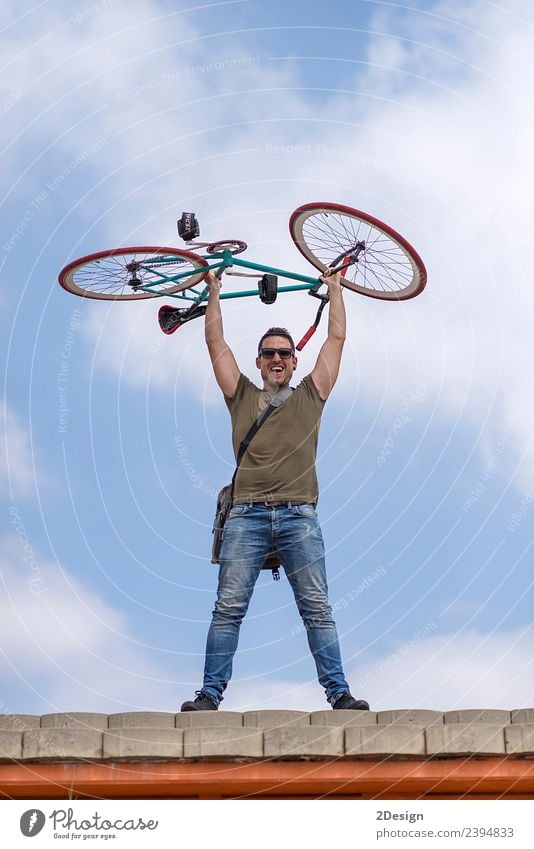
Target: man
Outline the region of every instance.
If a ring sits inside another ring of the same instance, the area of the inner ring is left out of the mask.
[[[221,551],[217,598],[207,639],[203,686],[194,700],[184,702],[181,711],[217,710],[231,676],[233,658],[237,648],[240,625],[246,613],[258,575],[267,556],[275,551],[281,560],[306,629],[310,648],[316,664],[319,682],[325,689],[327,700],[334,709],[369,710],[367,701],[353,699],[343,672],[336,629],[328,599],[323,538],[315,510],[318,494],[315,462],[320,419],[324,404],[337,379],[345,337],[345,316],[340,275],[328,269],[322,278],[329,290],[329,317],[327,338],[321,349],[314,369],[270,416],[251,441],[240,465],[235,483],[233,504],[225,524]],[[256,363],[263,381],[263,389],[259,390],[241,373],[233,354],[224,338],[219,296],[221,281],[211,271],[206,278],[210,289],[205,317],[205,336],[216,379],[231,413],[234,454],[261,411],[281,388],[289,385],[297,365],[293,340],[285,328],[270,328],[260,341]]]

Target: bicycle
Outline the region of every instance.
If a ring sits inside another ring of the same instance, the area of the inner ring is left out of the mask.
[[[318,292],[323,282],[318,278],[246,260],[239,257],[248,247],[242,240],[230,239],[207,242],[196,241],[201,233],[195,213],[183,213],[178,222],[178,233],[189,248],[200,249],[202,253],[171,247],[124,247],[92,254],[69,263],[59,273],[59,283],[66,290],[78,296],[102,300],[135,300],[165,296],[192,303],[189,307],[164,306],[159,309],[159,324],[164,333],[171,334],[185,323],[205,313],[209,287],[199,288],[209,270],[220,275],[258,278],[257,289],[220,292],[221,300],[238,297],[258,296],[264,304],[273,304],[279,293],[303,290],[321,301],[315,321],[298,344],[297,349],[302,349],[317,327],[329,295]],[[356,293],[383,300],[408,300],[420,294],[425,287],[427,279],[426,269],[418,253],[400,234],[373,216],[347,206],[325,202],[304,204],[292,213],[289,224],[290,234],[297,248],[312,265],[323,273],[329,267],[341,272],[343,286]],[[297,282],[279,287],[278,276]],[[236,268],[249,269],[241,273]]]

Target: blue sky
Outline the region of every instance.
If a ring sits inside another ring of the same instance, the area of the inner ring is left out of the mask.
[[[327,547],[330,590],[351,689],[375,708],[523,707],[533,704],[532,545],[534,487],[531,270],[533,124],[529,104],[534,19],[530,2],[416,2],[407,6],[370,0],[264,4],[256,0],[209,4],[88,0],[86,4],[42,3],[21,12],[17,3],[3,3],[2,154],[1,322],[3,371],[0,710],[13,711],[174,709],[198,687],[217,573],[209,561],[215,493],[232,475],[228,416],[211,372],[199,321],[166,338],[157,329],[158,299],[136,303],[86,302],[59,289],[56,274],[71,259],[105,248],[139,244],[179,245],[175,222],[184,209],[196,211],[205,238],[244,238],[252,259],[311,273],[288,237],[289,214],[302,203],[327,200],[363,209],[399,230],[423,255],[430,278],[423,296],[407,303],[378,303],[347,292],[348,338],[340,378],[323,416],[319,451],[320,513]],[[262,575],[245,624],[224,708],[320,708],[325,705],[287,582]],[[272,307],[247,298],[224,304],[225,332],[243,370],[254,378],[254,344],[267,325],[285,324],[298,336],[309,326],[316,308],[304,295],[280,297]],[[301,356],[297,375],[312,370],[325,323]]]

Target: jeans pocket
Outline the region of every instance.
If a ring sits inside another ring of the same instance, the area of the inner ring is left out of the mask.
[[[227,521],[232,518],[240,517],[246,513],[249,509],[249,504],[238,504],[232,506],[229,512],[227,517]]]
[[[316,511],[314,505],[310,503],[310,504],[293,505],[293,509],[297,515],[310,518],[316,518]]]

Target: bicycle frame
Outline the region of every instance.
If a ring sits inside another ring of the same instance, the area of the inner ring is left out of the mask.
[[[300,282],[296,284],[279,287],[278,292],[302,291],[300,290],[315,291],[322,285],[322,281],[317,278],[237,258],[229,250],[201,256],[207,260],[214,260],[214,262],[208,262],[208,270],[218,271],[235,266],[288,278]],[[155,293],[182,300],[188,300],[198,304],[207,298],[209,287],[207,286],[200,292],[193,287],[176,293],[162,292],[157,291],[158,281],[138,286],[135,290],[140,290]],[[258,296],[258,288],[251,290],[232,292],[221,292],[220,300],[239,297]],[[178,282],[196,272],[188,271],[170,275],[161,274],[162,281],[166,284]],[[160,263],[163,267],[167,261],[164,256],[160,261],[156,260],[150,262],[150,269],[152,273],[159,273],[154,267]]]

